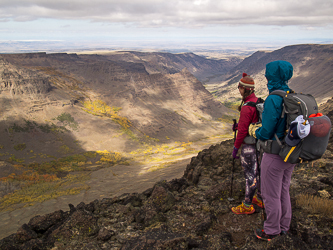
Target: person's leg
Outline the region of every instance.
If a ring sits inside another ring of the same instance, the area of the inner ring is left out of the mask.
[[[252,214],[256,211],[255,210],[252,204],[252,199],[255,191],[256,183],[255,175],[253,170],[253,166],[257,164],[253,160],[256,159],[255,154],[253,157],[253,152],[255,152],[255,149],[253,145],[244,144],[242,147],[241,154],[241,164],[244,172],[245,182],[245,198],[241,205],[234,207],[231,208],[232,212],[236,214]]]
[[[280,234],[281,230],[280,228],[281,208],[281,196],[282,182],[284,171],[280,168],[281,160],[280,162],[281,157],[278,155],[264,153],[261,164],[261,190],[265,207],[267,219],[264,223],[264,230],[266,234],[271,235],[275,235]]]
[[[295,165],[293,164],[289,164],[290,165],[289,167],[285,169],[284,174],[282,181],[281,200],[281,208],[282,210],[280,222],[280,226],[281,230],[286,231],[288,231],[290,226],[292,215],[292,211],[289,192],[291,178],[293,170]],[[284,163],[287,164],[289,163]]]
[[[244,144],[242,148],[241,155],[241,163],[244,170],[245,180],[246,181],[245,198],[244,202],[248,205],[252,204],[252,199],[256,190],[257,182],[256,176],[257,168],[256,150],[255,145],[252,145]]]

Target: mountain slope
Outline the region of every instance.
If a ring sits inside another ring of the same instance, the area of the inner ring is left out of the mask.
[[[226,74],[222,83],[214,88],[209,87],[211,92],[215,91],[214,93],[222,102],[226,100],[232,101],[236,99],[233,97],[238,95],[237,88],[237,84],[243,72],[250,74],[255,79],[256,85],[256,91],[260,97],[261,96],[267,95],[266,80],[264,76],[265,68],[266,64],[272,61],[279,60],[285,60],[290,62],[294,68],[294,74],[288,85],[297,92],[310,93],[316,97],[317,101],[322,102],[330,98],[333,94],[333,86],[332,82],[333,76],[333,45],[325,45],[305,44],[303,45],[295,45],[287,46],[271,52],[265,51],[258,51],[246,59]]]
[[[148,143],[176,141],[191,141],[215,134],[222,134],[224,124],[216,120],[231,112],[213,97],[193,75],[186,69],[172,74],[166,73],[148,73],[143,63],[127,62],[123,60],[112,61],[107,57],[70,54],[56,54],[34,53],[26,54],[0,55],[1,64],[0,68],[1,84],[1,102],[5,108],[2,114],[4,118],[1,131],[8,130],[16,124],[22,128],[33,121],[39,124],[33,127],[39,132],[44,133],[37,127],[44,126],[67,126],[67,132],[79,141],[84,150],[97,150],[102,148],[114,151],[124,151],[128,152],[138,147],[143,143]],[[69,114],[76,125],[75,129],[71,128],[67,121],[59,121],[59,117],[64,114]],[[5,133],[3,143],[24,143],[18,137],[13,142]],[[33,129],[26,129],[30,133]],[[14,137],[19,134],[14,132]]]

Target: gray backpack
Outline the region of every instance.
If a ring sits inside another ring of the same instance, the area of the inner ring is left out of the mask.
[[[287,125],[286,132],[287,132],[292,121],[294,121],[299,115],[303,115],[304,120],[308,120],[310,124],[310,132],[308,136],[302,139],[300,143],[295,146],[290,146],[284,142],[284,138],[282,141],[275,135],[276,141],[258,141],[258,146],[263,147],[265,143],[269,148],[270,153],[279,154],[285,162],[288,162],[293,164],[305,161],[312,161],[321,158],[326,150],[331,130],[331,120],[326,116],[318,113],[318,106],[316,100],[312,95],[292,92],[287,92],[280,90],[276,90],[269,94],[280,95],[283,99],[283,111],[281,117],[287,116]],[[267,149],[263,151],[267,152]]]

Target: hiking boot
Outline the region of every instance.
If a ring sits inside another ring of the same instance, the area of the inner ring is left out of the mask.
[[[233,207],[231,208],[232,212],[238,215],[241,214],[253,214],[255,211],[254,207],[253,206],[253,205],[248,206],[250,207],[245,206],[243,202],[242,203],[242,204],[236,207]]]
[[[281,236],[285,235],[289,235],[289,231],[286,231],[282,230],[280,234]]]
[[[262,200],[258,199],[257,195],[256,197],[255,195],[252,200],[252,203],[260,207],[260,208],[264,208],[264,205]]]
[[[264,232],[264,230],[260,229],[256,229],[254,232],[257,238],[261,240],[270,241],[273,239],[277,236],[279,235],[269,235]]]

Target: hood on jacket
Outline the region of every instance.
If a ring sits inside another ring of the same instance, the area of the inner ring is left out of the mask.
[[[293,76],[293,67],[290,63],[286,61],[278,60],[279,61],[274,61],[267,64],[266,66],[266,70],[265,75],[268,81],[267,85],[269,92],[270,93],[275,90],[282,90],[286,91],[290,90],[289,86],[287,84],[288,80]]]

